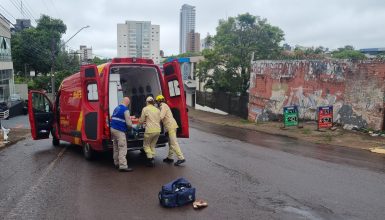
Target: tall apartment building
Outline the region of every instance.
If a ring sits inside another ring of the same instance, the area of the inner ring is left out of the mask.
[[[0,102],[7,101],[14,88],[13,65],[11,53],[11,37],[10,22],[5,17],[0,14]]]
[[[160,63],[160,25],[152,25],[150,21],[127,21],[123,24],[117,24],[117,57],[128,57],[149,58],[153,60],[156,65]]]
[[[186,47],[186,51],[191,52],[200,52],[200,35],[199,33],[191,32],[187,34]]]
[[[195,33],[195,14],[196,16],[195,6],[187,5],[189,4],[184,4],[181,9],[180,12],[180,45],[179,49],[180,53],[185,53],[189,51],[188,49],[189,49],[187,44],[188,38],[189,33]]]
[[[77,51],[78,56],[79,54],[80,62],[83,64],[87,63],[91,60],[93,59],[92,48],[93,47],[89,48],[86,48],[88,47],[84,45],[80,45],[80,50]]]
[[[16,19],[16,24],[12,25],[15,27],[10,29],[12,33],[21,31],[25,29],[30,28],[32,27],[31,22],[31,20],[29,19]]]

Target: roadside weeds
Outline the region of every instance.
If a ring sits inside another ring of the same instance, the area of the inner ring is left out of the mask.
[[[292,127],[282,129],[283,124],[279,122],[260,122],[256,123],[231,115],[220,115],[213,113],[193,109],[189,108],[189,117],[194,120],[207,122],[220,125],[229,126],[260,132],[268,134],[292,138],[318,144],[323,144],[347,147],[372,151],[373,152],[380,153],[385,152],[385,138],[380,136],[375,137],[358,131],[352,131],[346,130],[341,127],[337,127],[333,130],[329,129],[318,131],[317,128],[316,123],[311,121],[302,123],[303,127],[302,128]],[[372,149],[377,149],[373,151]]]

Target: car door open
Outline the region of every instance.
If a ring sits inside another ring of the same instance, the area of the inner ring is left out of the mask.
[[[49,138],[49,133],[50,135],[53,125],[53,120],[54,116],[53,111],[52,104],[48,97],[42,92],[38,91],[30,91],[28,98],[28,106],[29,118],[31,129],[31,135],[34,140],[45,139]]]

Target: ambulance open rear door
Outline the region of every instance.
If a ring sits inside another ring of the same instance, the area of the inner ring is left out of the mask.
[[[184,91],[183,82],[179,64],[176,60],[163,64],[164,76],[163,75],[165,91],[163,93],[172,112],[174,117],[177,122],[179,127],[177,131],[177,137],[189,138],[189,126],[187,110]]]
[[[81,67],[80,75],[82,87],[82,128],[81,135],[82,141],[88,144],[91,144],[94,149],[101,146],[102,139],[103,125],[103,110],[101,106],[103,96],[101,89],[100,77],[96,65],[85,65]]]

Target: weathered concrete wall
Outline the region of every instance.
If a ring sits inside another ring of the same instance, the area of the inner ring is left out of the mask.
[[[381,129],[384,116],[385,66],[385,62],[372,61],[358,62],[354,63],[350,61],[336,60],[316,60],[312,61],[304,60],[299,60],[295,61],[256,61],[252,63],[252,73],[250,77],[249,119],[255,121],[264,121],[277,119],[282,113],[283,106],[294,105],[298,105],[300,109],[300,118],[315,120],[316,116],[316,107],[326,105],[334,105],[334,121],[343,124],[351,124],[360,127],[370,127],[374,129]]]
[[[26,84],[16,84],[14,85],[15,87],[14,92],[15,94],[19,94],[23,100],[28,100],[28,85]]]

